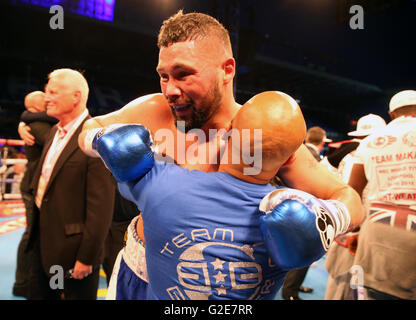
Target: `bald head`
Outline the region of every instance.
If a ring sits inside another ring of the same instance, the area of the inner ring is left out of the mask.
[[[45,96],[44,92],[40,91],[35,91],[26,95],[26,96],[24,100],[24,104],[26,109],[31,112],[38,112],[45,111]]]
[[[247,181],[257,183],[261,181],[266,183],[276,174],[278,170],[300,146],[304,140],[306,132],[306,125],[301,111],[299,106],[294,99],[283,93],[275,91],[269,91],[258,94],[245,103],[232,121],[232,129],[237,131],[241,142],[236,144],[234,133],[228,143],[228,153],[235,157],[238,154],[241,158],[241,165],[231,164],[225,164],[220,171],[225,171]],[[254,161],[250,164],[244,159],[256,158],[256,154],[261,155],[261,163]],[[241,173],[246,176],[248,167],[251,167],[255,177],[251,178],[241,176]],[[244,139],[244,131],[249,132],[250,132],[249,139]]]
[[[262,129],[262,148],[265,159],[278,155],[286,161],[290,154],[298,148],[304,140],[306,129],[305,121],[299,106],[293,98],[286,94],[275,91],[268,91],[256,95],[242,106],[232,123],[232,127],[236,129],[242,129],[246,128],[253,129]]]

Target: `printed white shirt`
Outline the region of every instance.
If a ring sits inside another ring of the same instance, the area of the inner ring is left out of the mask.
[[[365,173],[368,183],[368,201],[386,203],[396,205],[403,205],[416,206],[416,117],[406,117],[402,116],[390,122],[387,126],[376,133],[364,139],[356,150],[357,162],[363,164]]]

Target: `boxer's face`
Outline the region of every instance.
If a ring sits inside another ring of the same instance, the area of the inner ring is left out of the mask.
[[[196,40],[175,43],[160,49],[157,71],[160,77],[161,89],[169,104],[174,117],[176,121],[180,120],[185,121],[185,130],[187,131],[193,128],[201,128],[215,113],[220,108],[222,100],[223,94],[219,76],[221,69],[221,65],[218,61],[217,57],[213,52],[213,47],[208,40]]]

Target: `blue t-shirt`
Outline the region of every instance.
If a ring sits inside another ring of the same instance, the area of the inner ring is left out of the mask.
[[[149,278],[148,299],[180,300],[187,299],[237,299],[241,300],[258,299],[274,299],[284,280],[286,272],[273,264],[267,251],[259,226],[259,218],[261,214],[258,209],[259,204],[263,197],[276,188],[270,185],[258,185],[245,182],[223,172],[206,173],[201,171],[185,169],[176,165],[157,161],[152,170],[136,183],[120,183],[119,187],[121,194],[137,204],[142,213],[146,243],[147,270]]]

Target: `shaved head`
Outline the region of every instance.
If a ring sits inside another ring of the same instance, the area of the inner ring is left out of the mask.
[[[40,91],[35,91],[26,95],[24,102],[25,108],[29,111],[34,112],[38,112],[45,111],[45,96],[44,92]]]
[[[299,106],[293,98],[283,93],[275,91],[268,91],[256,95],[244,104],[237,114],[232,123],[232,128],[237,130],[246,129],[252,130],[257,129],[262,129],[262,142],[260,145],[251,138],[250,145],[250,152],[253,153],[255,148],[261,147],[263,156],[263,167],[267,169],[268,164],[272,165],[276,161],[284,163],[294,151],[296,151],[303,142],[306,132],[306,125],[301,111]]]
[[[302,144],[306,134],[306,126],[303,115],[297,102],[288,95],[277,91],[268,91],[256,95],[244,104],[238,112],[232,122],[232,133],[227,145],[227,151],[221,162],[220,171],[226,172],[246,181],[254,183],[268,183],[276,174],[279,169]],[[240,158],[240,163],[231,163],[230,159]],[[244,133],[248,129],[250,133],[249,138],[245,138]],[[249,159],[252,163],[245,161]]]

